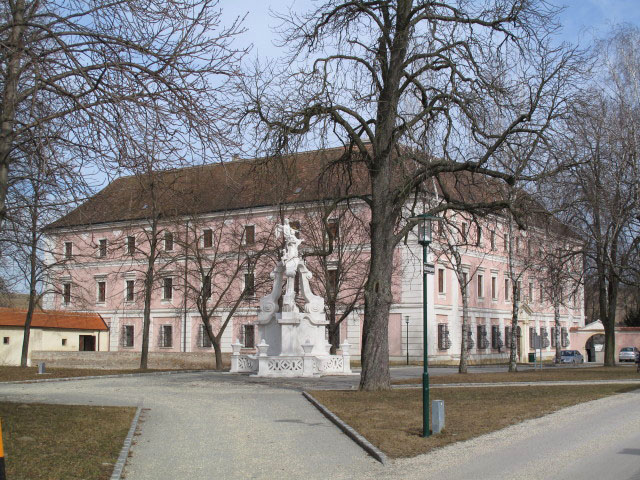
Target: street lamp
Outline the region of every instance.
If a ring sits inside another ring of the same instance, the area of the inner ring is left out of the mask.
[[[427,279],[429,274],[435,273],[435,268],[433,264],[427,263],[428,253],[428,247],[432,240],[432,236],[431,221],[441,221],[441,218],[426,214],[411,217],[409,220],[417,220],[419,228],[418,235],[418,243],[422,245],[423,257],[423,374],[422,379],[423,401],[423,437],[430,437],[429,416],[429,387],[428,364],[427,325],[428,298]]]
[[[406,364],[409,365],[409,330],[408,332],[410,316],[406,315],[405,317],[406,331]]]

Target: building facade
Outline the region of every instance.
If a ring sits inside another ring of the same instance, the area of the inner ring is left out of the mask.
[[[330,314],[340,319],[339,337],[350,341],[354,357],[360,353],[362,326],[362,293],[369,253],[366,206],[354,196],[348,207],[323,218],[326,200],[344,195],[335,179],[319,182],[322,161],[316,152],[292,157],[293,174],[287,178],[286,187],[272,179],[259,184],[254,162],[240,161],[161,173],[151,187],[136,177],[120,178],[48,229],[49,259],[53,265],[48,282],[51,292],[45,296],[44,308],[99,313],[108,325],[110,351],[137,351],[141,350],[145,291],[150,291],[150,350],[168,352],[205,352],[213,349],[202,322],[202,299],[206,299],[214,332],[228,321],[221,338],[222,350],[230,353],[232,343],[239,341],[249,350],[259,342],[255,325],[258,298],[266,287],[279,244],[274,228],[285,216],[299,229],[313,274],[313,290],[336,299]],[[543,356],[552,357],[555,351],[554,310],[540,269],[524,264],[537,253],[536,228],[515,233],[505,217],[495,216],[476,219],[451,215],[445,227],[437,228],[429,255],[436,272],[428,277],[428,352],[432,363],[458,363],[462,336],[463,294],[468,305],[470,360],[478,363],[503,361],[508,358],[514,280],[520,286],[518,348],[519,361],[528,361],[535,333],[543,337]],[[392,360],[421,360],[423,336],[422,269],[421,248],[413,234],[396,248],[392,306],[389,317],[389,352]],[[562,347],[570,348],[569,330],[584,327],[583,297],[580,285],[572,285],[559,308]],[[325,256],[313,253],[330,247]],[[153,282],[146,281],[153,266]]]

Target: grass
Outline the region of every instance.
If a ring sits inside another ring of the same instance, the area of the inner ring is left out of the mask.
[[[129,407],[103,407],[68,405],[24,404],[0,402],[0,416],[2,423],[7,478],[13,480],[50,480],[59,479],[72,480],[79,479],[96,480],[109,479],[129,428],[136,409]]]
[[[566,368],[551,368],[540,370],[527,370],[520,372],[477,373],[461,374],[432,375],[429,381],[433,384],[464,383],[482,383],[515,382],[559,381],[604,380],[610,380],[631,379],[640,380],[640,375],[635,368],[611,367],[576,368],[570,367]],[[410,378],[392,381],[395,384],[412,384],[421,383],[421,378]]]
[[[147,373],[165,371],[172,371],[177,369],[142,370],[138,369],[117,370],[62,368],[51,368],[47,367],[45,375],[39,375],[37,367],[30,367],[0,366],[0,382],[9,381],[38,380],[52,378],[62,378],[121,374],[142,373]]]
[[[556,411],[562,408],[614,394],[630,391],[637,387],[614,385],[582,385],[578,386],[506,387],[450,388],[440,388],[432,392],[431,399],[445,400],[445,429],[441,434],[422,439],[422,392],[418,389],[398,389],[380,392],[346,391],[316,391],[310,392],[316,399],[392,458],[415,456],[452,443],[465,440]]]

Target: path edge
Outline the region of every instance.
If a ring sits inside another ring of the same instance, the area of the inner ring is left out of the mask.
[[[343,421],[336,415],[307,392],[303,390],[302,395],[313,405],[327,418],[339,428],[344,433],[349,437],[372,457],[384,465],[387,465],[389,461],[385,454],[354,429]]]
[[[123,472],[132,444],[134,435],[137,428],[142,410],[142,406],[138,406],[127,435],[123,443],[123,446],[114,467],[110,480],[121,480]]]

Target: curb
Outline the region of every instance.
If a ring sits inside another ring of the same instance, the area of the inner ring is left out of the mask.
[[[384,465],[388,465],[388,460],[387,456],[354,429],[344,422],[326,407],[316,400],[313,396],[306,392],[302,392],[302,395],[326,417],[372,457]]]
[[[127,460],[134,436],[142,410],[142,406],[138,406],[137,410],[131,423],[129,431],[125,439],[117,461],[116,462],[110,480],[121,480],[123,471]]]
[[[189,373],[199,373],[213,371],[215,370],[175,370],[171,371],[156,372],[142,373],[126,373],[122,374],[100,375],[56,378],[10,381],[6,381],[0,382],[0,385],[7,384],[41,383],[48,382],[57,382],[70,381],[85,380],[107,378],[118,378],[131,377],[146,376],[165,375]]]
[[[523,382],[507,382],[485,383],[460,383],[438,384],[430,384],[430,388],[457,388],[502,387],[533,386],[570,386],[593,385],[640,385],[640,380],[634,380],[622,379],[620,380],[586,380],[582,381],[578,380],[574,381],[553,381]],[[392,389],[418,389],[423,387],[418,383],[416,384],[396,384],[392,385]]]

